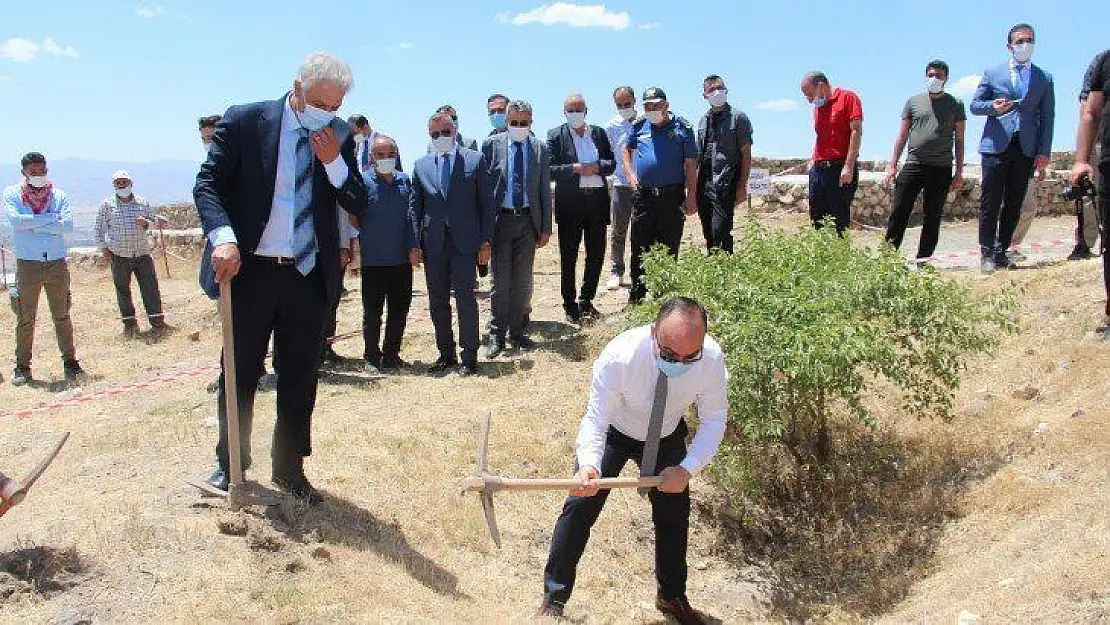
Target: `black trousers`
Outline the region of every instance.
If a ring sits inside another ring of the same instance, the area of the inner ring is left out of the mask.
[[[444,240],[439,250],[425,246],[425,275],[428,293],[429,309],[435,332],[436,342],[441,359],[448,361],[458,361],[452,320],[451,295],[453,290],[458,313],[460,353],[462,364],[476,364],[479,344],[479,315],[477,301],[474,291],[476,283],[477,252],[463,253],[455,244],[448,229],[444,234]]]
[[[923,193],[923,225],[918,247],[917,258],[927,258],[933,256],[938,240],[942,212],[952,180],[952,166],[933,166],[916,163],[906,163],[896,179],[891,214],[888,221],[885,239],[896,248],[900,248],[909,219],[918,196]]]
[[[732,254],[734,247],[734,240],[732,233],[734,222],[736,191],[735,185],[725,185],[721,188],[717,188],[711,183],[707,169],[702,167],[697,189],[697,199],[699,216],[707,249],[719,249]]]
[[[247,253],[238,275],[232,280],[232,300],[241,449],[244,469],[250,466],[250,438],[255,394],[271,334],[274,338],[275,354],[280,352],[281,358],[273,363],[276,373],[276,417],[272,449],[273,472],[276,477],[290,477],[293,459],[311,455],[310,427],[317,389],[317,376],[320,360],[320,337],[328,307],[324,284],[317,267],[307,276],[301,275],[293,265],[280,266]],[[218,461],[223,469],[229,469],[224,377],[222,369],[217,396],[220,434],[216,452]]]
[[[982,181],[981,200],[979,216],[979,244],[982,257],[1001,255],[1009,248],[1020,216],[1021,207],[1034,168],[1034,159],[1025,155],[1022,151],[1018,134],[1015,133],[1006,151],[1001,154],[981,154]]]
[[[844,163],[822,166],[814,165],[809,174],[808,196],[810,217],[815,228],[820,228],[824,219],[830,215],[834,217],[837,233],[841,235],[850,227],[850,211],[858,186],[859,175],[858,166],[855,170],[853,180],[847,185],[840,185],[840,179]]]
[[[682,184],[650,189],[637,189],[633,195],[633,212],[631,230],[631,278],[630,301],[634,303],[643,299],[647,291],[643,281],[643,256],[654,244],[663,243],[673,256],[677,256],[682,236],[685,218],[683,207],[685,192]]]
[[[565,502],[554,531],[544,578],[545,596],[548,601],[566,604],[575,584],[577,566],[585,548],[592,527],[600,515],[609,494],[608,490],[602,490],[593,497],[569,496]],[[664,493],[652,488],[649,494],[655,531],[655,565],[658,590],[666,600],[686,595],[687,565],[686,561],[690,508],[689,488],[680,493]],[[602,477],[616,477],[630,458],[639,466],[642,459],[644,443],[625,435],[610,426],[599,472]],[[683,421],[675,431],[660,441],[657,471],[680,464],[686,455],[685,438],[688,431]]]
[[[154,263],[151,255],[147,254],[134,257],[124,257],[113,254],[111,264],[111,270],[120,312],[124,325],[130,326],[137,325],[136,312],[132,301],[131,284],[132,275],[136,276],[144,308],[151,326],[160,325],[163,321],[160,294]]]
[[[361,282],[363,313],[364,359],[375,366],[380,366],[383,358],[396,359],[399,355],[412,299],[413,269],[411,263],[393,266],[362,266],[361,271]],[[384,340],[381,341],[382,318],[383,310],[387,311]]]
[[[564,308],[573,308],[578,303],[591,303],[596,294],[604,263],[610,205],[610,201],[606,188],[602,187],[587,193],[567,194],[560,198],[573,198],[574,206],[560,206],[557,218],[560,257],[561,291]],[[584,240],[585,246],[585,265],[581,289],[576,291],[576,269],[579,250]]]

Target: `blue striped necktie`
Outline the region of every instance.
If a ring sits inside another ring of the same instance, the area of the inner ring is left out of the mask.
[[[311,211],[312,197],[313,158],[309,143],[309,130],[301,128],[298,133],[296,153],[295,203],[293,237],[293,248],[295,252],[296,268],[303,275],[308,275],[316,265],[317,242],[314,227],[314,223]]]
[[[523,142],[513,142],[514,150],[513,170],[511,182],[512,192],[512,203],[513,208],[523,208],[524,204],[524,165]]]

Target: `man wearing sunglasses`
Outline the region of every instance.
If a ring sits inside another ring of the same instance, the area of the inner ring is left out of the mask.
[[[712,460],[725,433],[728,409],[727,374],[723,353],[717,342],[707,335],[708,314],[693,298],[677,297],[664,302],[653,324],[624,331],[607,345],[595,363],[589,400],[576,442],[576,480],[581,485],[570,492],[555,528],[544,576],[544,597],[538,615],[560,617],[574,587],[577,566],[590,534],[610,492],[597,488],[598,477],[616,477],[630,459],[640,467],[640,475],[664,477],[662,485],[648,492],[655,530],[656,608],[682,623],[704,623],[686,599],[687,566],[686,559],[690,506],[689,479]],[[687,427],[682,417],[690,405],[696,405],[700,423],[690,447],[686,448]]]
[[[479,345],[479,315],[474,289],[476,282],[476,265],[489,263],[494,222],[493,202],[487,201],[487,164],[481,153],[457,145],[455,138],[457,132],[449,115],[436,112],[428,122],[429,135],[435,147],[435,153],[423,156],[414,164],[409,203],[410,219],[414,225],[421,248],[411,250],[410,262],[414,265],[424,262],[430,312],[440,356],[429,371],[433,375],[444,375],[457,368],[460,376],[477,375],[477,352]],[[452,324],[450,298],[453,290],[459,321],[460,367]]]

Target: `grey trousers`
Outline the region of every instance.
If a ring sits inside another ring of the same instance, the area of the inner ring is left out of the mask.
[[[125,257],[113,254],[111,268],[120,313],[124,325],[137,325],[136,312],[132,301],[131,284],[132,274],[136,277],[144,307],[151,326],[160,325],[163,321],[159,286],[152,257],[148,254],[134,257]]]
[[[611,192],[611,218],[610,249],[611,273],[621,277],[625,275],[626,266],[624,261],[628,238],[633,206],[632,191],[631,187],[613,185]]]
[[[526,329],[533,288],[533,269],[536,251],[537,234],[530,215],[517,216],[506,214],[500,214],[494,230],[490,266],[492,279],[490,335],[503,338],[507,335],[514,337],[523,335]]]

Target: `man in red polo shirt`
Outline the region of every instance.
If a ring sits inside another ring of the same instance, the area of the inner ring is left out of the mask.
[[[831,87],[825,73],[814,71],[805,74],[800,87],[808,101],[814,105],[814,125],[817,137],[809,175],[809,205],[810,215],[815,227],[819,229],[825,216],[833,215],[838,235],[849,227],[850,209],[858,184],[857,163],[861,141],[863,116],[861,99],[851,90]]]

